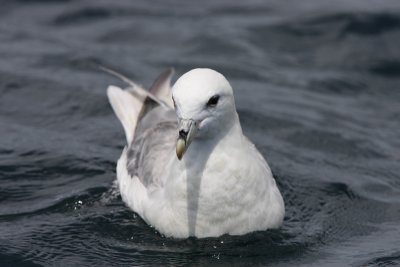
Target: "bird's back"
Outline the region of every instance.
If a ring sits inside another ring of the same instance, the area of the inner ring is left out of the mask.
[[[177,121],[172,102],[170,81],[174,71],[171,67],[160,74],[148,91],[144,90],[141,86],[121,75],[113,71],[107,70],[116,75],[129,83],[133,86],[124,90],[114,86],[110,86],[108,90],[108,96],[111,104],[117,116],[123,125],[127,139],[128,146],[125,150],[126,166],[128,176],[138,178],[143,185],[147,187],[153,184],[160,184],[161,175],[163,171],[162,165],[173,152],[174,142],[176,138]]]

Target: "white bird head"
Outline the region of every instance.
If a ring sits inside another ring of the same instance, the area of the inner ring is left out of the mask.
[[[236,110],[232,87],[223,75],[211,69],[199,69],[191,70],[180,77],[172,88],[172,92],[175,109],[179,122],[179,137],[177,141],[176,152],[180,160],[191,143],[194,139],[210,139],[215,138],[229,130],[235,121],[236,116]]]

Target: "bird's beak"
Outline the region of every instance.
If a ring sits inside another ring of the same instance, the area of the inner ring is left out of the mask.
[[[179,160],[181,160],[184,154],[189,146],[195,135],[198,129],[197,124],[194,120],[188,119],[179,119],[179,136],[177,140],[176,147],[176,153]]]

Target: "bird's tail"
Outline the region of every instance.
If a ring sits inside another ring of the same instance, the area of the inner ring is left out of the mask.
[[[143,87],[120,74],[114,71],[104,67],[100,67],[105,71],[118,77],[129,84],[131,86],[124,90],[116,86],[110,85],[107,90],[107,95],[110,103],[116,115],[122,124],[123,125],[128,145],[132,142],[137,124],[139,118],[145,103],[146,99],[150,99],[157,103],[157,104],[165,106],[169,108],[173,108],[173,105],[171,95],[171,88],[170,84],[171,78],[174,72],[172,68],[165,71],[158,77],[151,87],[150,91],[146,91]]]

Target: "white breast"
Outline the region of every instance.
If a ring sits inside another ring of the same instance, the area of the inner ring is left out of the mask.
[[[271,228],[276,228],[281,225],[284,214],[284,203],[268,165],[252,144],[244,140],[246,146],[241,148],[236,146],[225,147],[223,143],[217,146],[203,164],[200,159],[192,166],[187,166],[185,162],[173,161],[166,182],[164,190],[154,192],[149,203],[154,208],[146,207],[148,211],[153,210],[153,214],[147,213],[148,222],[165,234],[177,237],[198,236],[196,237],[218,236],[226,233],[236,235]]]

